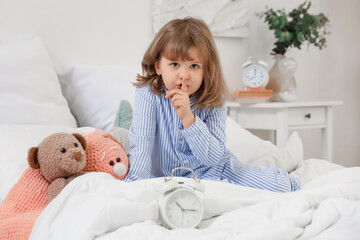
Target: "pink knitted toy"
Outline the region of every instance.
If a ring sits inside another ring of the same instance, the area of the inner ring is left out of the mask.
[[[110,173],[114,177],[120,180],[126,177],[129,167],[129,162],[127,154],[125,150],[121,144],[110,134],[102,130],[95,130],[95,131],[84,136],[87,142],[86,155],[86,165],[83,171],[90,172],[105,172]]]

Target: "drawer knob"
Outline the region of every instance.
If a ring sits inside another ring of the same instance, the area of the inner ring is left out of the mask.
[[[310,119],[311,118],[311,114],[309,113],[305,115],[305,118]]]

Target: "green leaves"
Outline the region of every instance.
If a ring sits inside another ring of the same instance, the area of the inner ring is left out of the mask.
[[[282,29],[283,29],[287,26],[288,22],[287,20],[287,16],[284,12],[280,17],[280,24],[279,28]]]
[[[270,30],[274,30],[274,33],[277,40],[275,43],[275,47],[272,51],[272,54],[284,54],[289,47],[295,47],[301,49],[302,43],[306,42],[320,48],[326,47],[326,41],[325,36],[331,32],[326,31],[326,27],[329,21],[329,19],[322,13],[315,15],[308,13],[311,3],[306,1],[287,14],[284,9],[274,10],[267,7],[265,11],[256,14],[258,17],[263,18],[268,25]]]
[[[305,41],[305,38],[303,32],[297,32],[297,33],[296,37],[297,41],[301,43],[301,42]]]
[[[279,18],[275,17],[277,18],[272,18],[271,21],[270,25],[270,29],[275,29],[279,26],[280,22]]]

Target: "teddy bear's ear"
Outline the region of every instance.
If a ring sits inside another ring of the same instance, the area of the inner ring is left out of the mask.
[[[116,142],[116,143],[121,145],[119,141],[111,134],[107,132],[104,131],[102,135],[104,136],[102,137],[108,138],[115,142]]]
[[[33,169],[39,169],[40,167],[39,163],[37,159],[37,157],[38,147],[33,147],[29,149],[28,154],[28,160],[29,166]]]
[[[86,140],[84,136],[80,134],[76,133],[71,134],[76,137],[81,144],[84,149],[85,150],[87,146]]]
[[[122,148],[126,153],[126,149],[125,148],[120,141],[117,140],[119,139],[117,139],[111,134],[107,132],[106,132],[102,135],[106,138],[109,138],[110,139],[121,146],[119,147],[123,147]]]

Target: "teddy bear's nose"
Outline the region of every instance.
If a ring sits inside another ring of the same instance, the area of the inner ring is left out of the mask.
[[[80,161],[82,156],[81,152],[75,152],[73,155],[74,158],[78,161]]]

